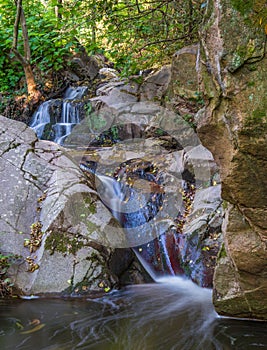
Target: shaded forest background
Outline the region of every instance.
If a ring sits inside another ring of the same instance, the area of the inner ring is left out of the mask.
[[[22,95],[32,99],[35,89],[38,93],[38,97],[46,95],[51,88],[59,88],[62,83],[62,74],[71,63],[71,57],[82,48],[86,50],[88,55],[103,55],[122,76],[136,74],[141,70],[148,68],[155,68],[169,62],[173,53],[183,46],[197,41],[198,29],[206,5],[205,1],[182,0],[178,1],[166,0],[126,0],[120,1],[92,0],[88,1],[72,0],[2,0],[0,6],[0,52],[0,112],[4,110],[10,98]],[[48,74],[53,74],[54,87],[45,86],[45,78]]]

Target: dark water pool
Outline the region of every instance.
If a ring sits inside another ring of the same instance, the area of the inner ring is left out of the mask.
[[[262,349],[267,349],[267,323],[219,318],[213,308],[211,301],[211,291],[199,288],[190,281],[179,278],[161,280],[155,284],[132,286],[123,291],[119,291],[101,298],[84,300],[78,299],[67,300],[57,299],[42,299],[9,301],[1,301],[0,334],[0,350],[58,350],[81,349],[114,350],[186,350],[235,349],[239,350]]]

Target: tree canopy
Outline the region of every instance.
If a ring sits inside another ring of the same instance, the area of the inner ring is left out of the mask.
[[[181,47],[197,40],[197,32],[202,10],[206,5],[205,1],[197,0],[107,0],[23,0],[22,4],[27,26],[29,45],[31,53],[30,63],[44,73],[51,69],[56,71],[63,69],[68,57],[76,50],[78,43],[82,45],[89,54],[101,53],[114,62],[116,68],[123,74],[135,73],[139,70],[167,62],[175,51]],[[16,53],[12,48],[15,33],[14,28],[18,1],[10,0],[2,0],[0,4],[0,48],[1,52],[0,61],[0,92],[12,91],[17,85],[19,80],[24,74],[21,64],[16,59]],[[25,49],[23,39],[23,30],[21,25],[18,29],[17,52],[23,56]]]

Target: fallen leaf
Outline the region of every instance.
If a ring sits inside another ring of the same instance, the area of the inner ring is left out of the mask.
[[[31,320],[29,324],[34,326],[35,325],[39,325],[41,323],[39,319],[33,319],[32,322]]]
[[[20,334],[29,334],[37,331],[41,329],[46,325],[44,324],[40,324],[35,327],[31,329],[26,331],[20,332]]]

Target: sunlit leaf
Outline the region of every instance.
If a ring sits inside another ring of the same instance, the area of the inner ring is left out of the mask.
[[[24,327],[20,322],[16,322],[16,327],[19,329],[24,329]]]
[[[35,327],[31,329],[26,331],[20,332],[20,334],[28,334],[33,333],[42,329],[45,325],[46,324],[40,324]]]

